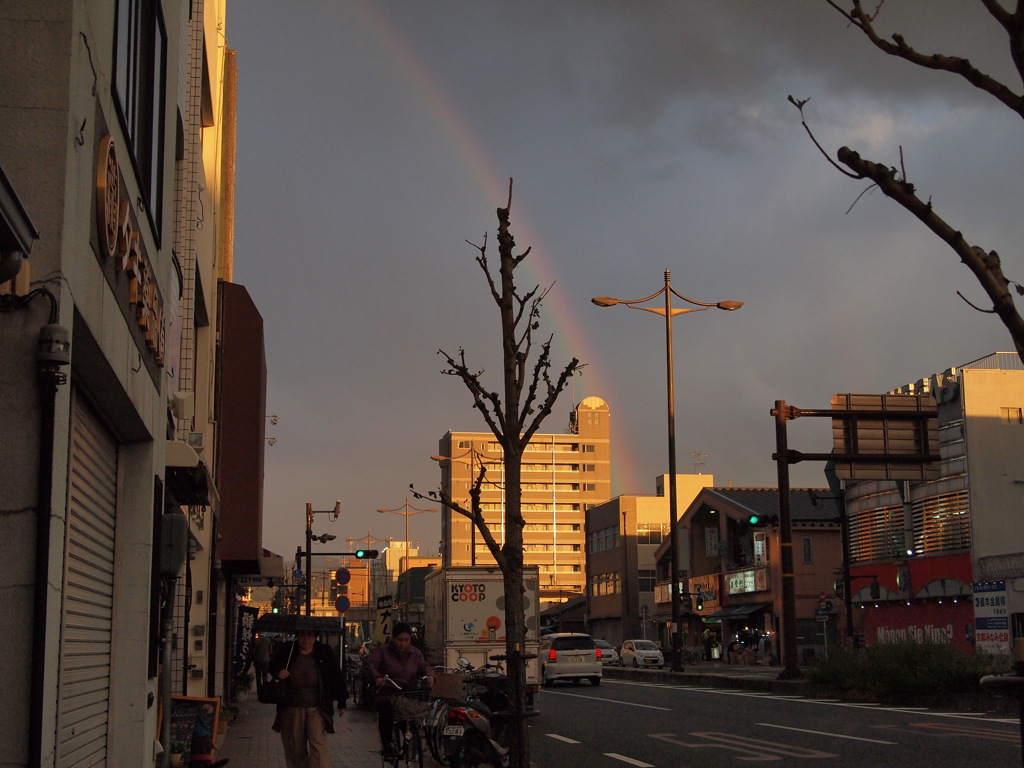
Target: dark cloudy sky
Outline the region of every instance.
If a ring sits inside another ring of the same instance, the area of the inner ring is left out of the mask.
[[[341,499],[343,519],[315,526],[344,538],[404,536],[403,518],[374,511],[404,505],[409,484],[428,491],[438,483],[437,440],[448,430],[485,430],[460,382],[444,375],[437,351],[463,348],[492,388],[500,385],[499,319],[468,241],[494,240],[495,214],[515,178],[511,225],[520,248],[533,247],[518,275],[522,287],[554,285],[543,309],[541,335],[554,334],[554,364],[577,357],[587,365],[541,431],[563,432],[574,400],[600,395],[612,408],[614,494],[653,494],[655,477],[667,471],[664,323],[654,314],[594,307],[591,296],[639,299],[661,289],[666,268],[676,291],[700,301],[743,300],[743,310],[682,315],[674,324],[679,472],[709,472],[720,485],[775,486],[773,402],[780,399],[802,408],[826,408],[833,392],[881,392],[1013,345],[997,319],[970,309],[955,292],[984,305],[982,290],[949,249],[878,192],[835,171],[811,144],[787,95],[811,99],[804,111],[820,142],[832,153],[845,144],[886,165],[903,165],[923,196],[973,243],[1001,252],[1008,277],[1022,281],[1021,121],[956,78],[884,57],[822,0],[761,1],[493,0],[231,0],[225,35],[240,67],[235,280],[249,289],[265,320],[269,375],[267,412],[279,415],[266,463],[264,545],[289,557],[303,540],[305,503],[327,510]],[[950,0],[888,0],[878,23],[922,50],[964,55],[1018,91],[1000,31],[977,4]],[[790,446],[812,453],[831,449],[824,419],[791,424]],[[440,533],[436,514],[410,517],[411,537],[433,552]],[[823,485],[821,465],[797,465],[794,485]]]

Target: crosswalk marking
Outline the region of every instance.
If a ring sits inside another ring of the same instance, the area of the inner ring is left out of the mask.
[[[617,753],[604,753],[606,756],[625,762],[638,768],[654,768],[653,765],[636,759],[627,757]]]

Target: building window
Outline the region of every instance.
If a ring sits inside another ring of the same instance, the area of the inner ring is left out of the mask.
[[[637,523],[636,535],[638,544],[650,544],[657,545],[662,543],[667,536],[669,525],[657,523]]]
[[[1024,418],[1022,418],[1022,408],[1002,408],[1000,409],[1004,422],[1012,424],[1020,424],[1024,423]]]
[[[583,486],[583,492],[596,492],[596,484],[592,483],[584,483]]]
[[[653,592],[655,588],[656,578],[656,572],[653,570],[638,570],[638,590],[641,592]]]
[[[166,69],[166,33],[160,3],[149,0],[118,0],[116,22],[113,94],[123,128],[129,141],[129,149],[139,181],[139,185],[158,239],[162,205],[163,165],[162,161],[164,145],[163,136]]]
[[[614,572],[592,576],[590,585],[592,596],[612,595],[620,592],[620,579],[619,574]]]
[[[587,552],[594,553],[604,551],[617,547],[619,542],[619,529],[617,525],[600,529],[587,534]]]
[[[802,551],[803,563],[808,564],[813,562],[812,538],[808,537],[802,537]]]
[[[585,453],[596,453],[596,445],[584,444],[582,447],[582,451]]]
[[[584,464],[582,471],[585,472],[596,472],[596,465],[592,464]]]

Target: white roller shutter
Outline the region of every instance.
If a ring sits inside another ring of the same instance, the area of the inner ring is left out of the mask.
[[[56,766],[90,766],[106,764],[110,674],[118,446],[116,440],[83,398],[75,396],[72,412],[72,445],[70,457],[68,516],[63,589],[62,620],[63,632],[59,674]]]

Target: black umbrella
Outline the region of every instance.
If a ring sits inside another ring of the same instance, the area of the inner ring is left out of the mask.
[[[305,630],[310,630],[320,634],[342,634],[342,627],[340,619],[336,617],[266,613],[258,617],[255,626],[255,632],[274,632],[291,634]]]

